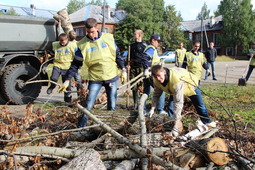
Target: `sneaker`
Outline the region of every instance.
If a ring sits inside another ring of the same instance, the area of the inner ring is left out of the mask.
[[[49,87],[47,90],[47,93],[48,95],[52,93],[53,90],[54,89]]]
[[[163,110],[158,112],[160,113],[158,114],[163,115],[167,115],[169,114],[165,111]]]
[[[213,80],[218,80],[215,78],[213,78]]]
[[[217,122],[213,122],[205,124],[210,128],[215,128],[217,126],[216,123]]]

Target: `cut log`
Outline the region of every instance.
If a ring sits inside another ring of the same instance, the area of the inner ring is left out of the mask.
[[[94,170],[106,170],[106,168],[102,161],[101,161],[99,153],[93,149],[88,149],[84,151],[79,155],[79,156],[73,159],[67,164],[60,168],[59,170],[79,170],[83,169]]]
[[[133,170],[134,169],[137,162],[137,159],[134,159],[130,160],[125,160],[121,162],[121,163],[116,166],[115,170]]]
[[[212,162],[217,165],[226,165],[229,161],[229,157],[227,153],[223,153],[226,152],[228,152],[228,148],[224,140],[218,137],[214,137],[216,138],[202,139],[203,140],[190,141],[190,142],[186,144],[186,146],[191,148],[191,150],[196,149],[203,155],[205,155],[209,162]]]

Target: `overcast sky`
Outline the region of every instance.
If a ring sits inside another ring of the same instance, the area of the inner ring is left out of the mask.
[[[181,15],[184,20],[184,21],[191,20],[195,20],[197,15],[201,11],[201,7],[202,7],[205,1],[208,7],[211,11],[211,15],[213,15],[213,13],[217,8],[220,3],[220,0],[204,0],[206,1],[200,0],[165,0],[165,4],[167,5],[172,4],[170,5],[175,5],[176,11],[180,11]],[[19,6],[24,7],[28,7],[31,5],[29,4],[34,4],[37,9],[49,9],[53,10],[58,11],[66,7],[69,1],[70,0],[0,0],[0,4],[6,5]],[[111,7],[114,8],[118,0],[106,0]],[[255,5],[255,0],[252,0],[252,3],[254,7]],[[89,2],[89,0],[85,0],[85,2]]]

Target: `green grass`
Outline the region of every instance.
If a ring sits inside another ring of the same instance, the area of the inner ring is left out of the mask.
[[[229,56],[221,55],[222,56],[217,56],[216,61],[235,61],[235,59],[233,59],[233,58]]]
[[[209,111],[213,113],[214,117],[218,120],[227,121],[225,120],[230,120],[233,118],[240,124],[244,125],[248,123],[251,125],[251,129],[254,133],[255,132],[253,127],[255,126],[255,95],[254,91],[255,85],[240,86],[234,85],[203,85],[201,88],[204,93],[205,91],[205,94],[203,94],[203,98],[206,105]]]

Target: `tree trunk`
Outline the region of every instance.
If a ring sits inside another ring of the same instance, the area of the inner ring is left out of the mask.
[[[130,160],[125,160],[123,161],[119,164],[118,164],[114,170],[133,170],[135,167],[137,160],[138,159],[134,159]]]
[[[204,155],[205,155],[208,161],[211,162],[215,163],[217,165],[225,165],[229,162],[229,158],[227,153],[223,153],[226,152],[228,152],[228,148],[224,140],[218,137],[214,137],[216,138],[201,139],[203,140],[190,141],[189,143],[185,144],[192,149],[193,148],[194,150],[194,148],[199,151]]]
[[[98,152],[93,149],[89,149],[84,151],[83,151],[79,156],[73,159],[67,164],[60,168],[59,170],[79,170],[83,169],[94,170],[106,170],[106,168],[103,163]]]

